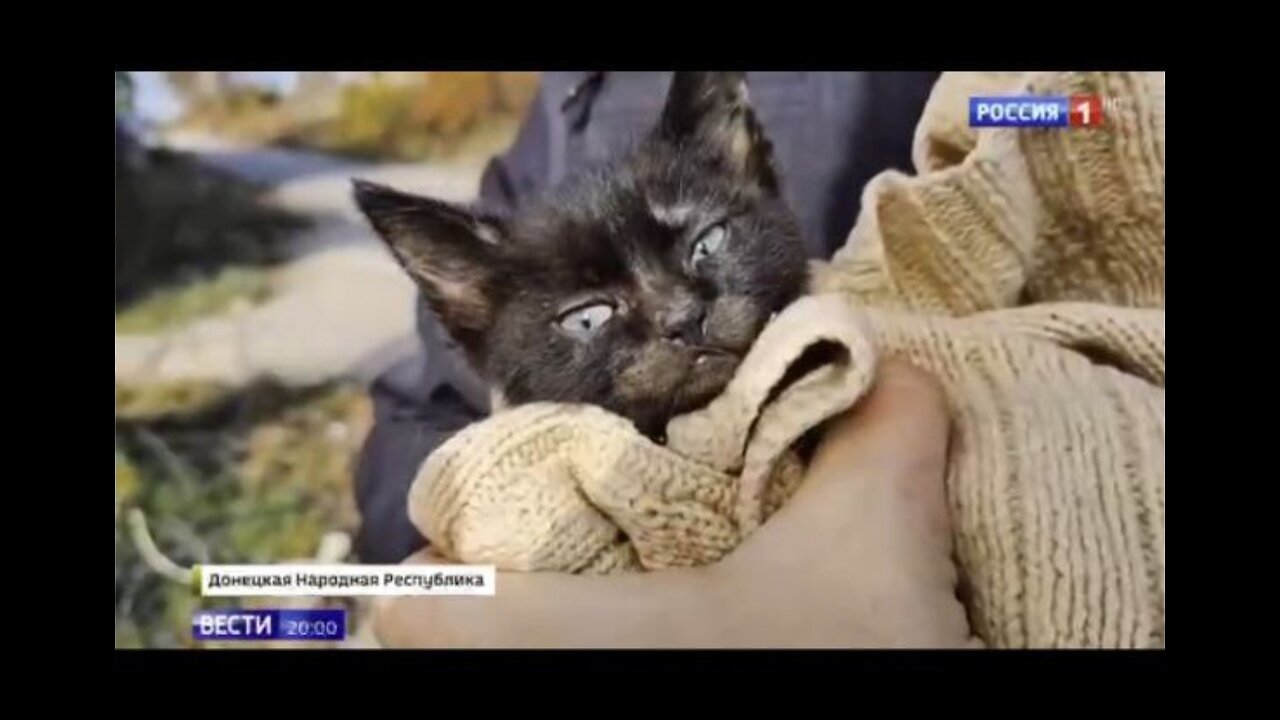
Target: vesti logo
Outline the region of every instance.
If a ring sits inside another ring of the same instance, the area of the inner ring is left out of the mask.
[[[218,609],[199,611],[193,617],[192,624],[193,638],[198,641],[270,641],[287,640],[310,641],[335,641],[344,639],[346,632],[346,617],[344,609],[292,610],[268,610]]]

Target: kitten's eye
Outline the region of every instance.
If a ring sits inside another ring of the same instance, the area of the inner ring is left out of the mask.
[[[577,308],[559,317],[559,324],[562,329],[580,340],[588,339],[613,316],[614,309],[610,304],[600,303]]]
[[[719,251],[727,238],[727,230],[724,224],[717,224],[703,232],[696,240],[691,250],[690,261],[695,267],[703,260]]]

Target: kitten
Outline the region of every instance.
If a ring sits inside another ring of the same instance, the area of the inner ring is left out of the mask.
[[[721,392],[766,321],[804,291],[807,267],[798,224],[783,198],[771,148],[749,104],[743,73],[676,73],[658,123],[636,146],[610,165],[574,177],[513,217],[501,218],[362,181],[354,181],[355,200],[380,237],[421,288],[430,306],[477,370],[508,404],[548,401],[596,404],[631,419],[644,434],[659,439],[669,418],[702,407]]]

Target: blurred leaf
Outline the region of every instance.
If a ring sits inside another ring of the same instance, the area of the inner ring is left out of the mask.
[[[120,504],[126,504],[130,502],[138,490],[140,482],[137,470],[125,455],[117,448],[116,455],[115,484],[116,502]]]

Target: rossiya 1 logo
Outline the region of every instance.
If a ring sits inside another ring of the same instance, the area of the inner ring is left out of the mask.
[[[1104,108],[1107,104],[1099,94],[1081,94],[1068,96],[1029,96],[971,97],[969,107],[969,127],[1010,127],[1043,128],[1065,127],[1080,128],[1095,128],[1103,125],[1105,116]]]

